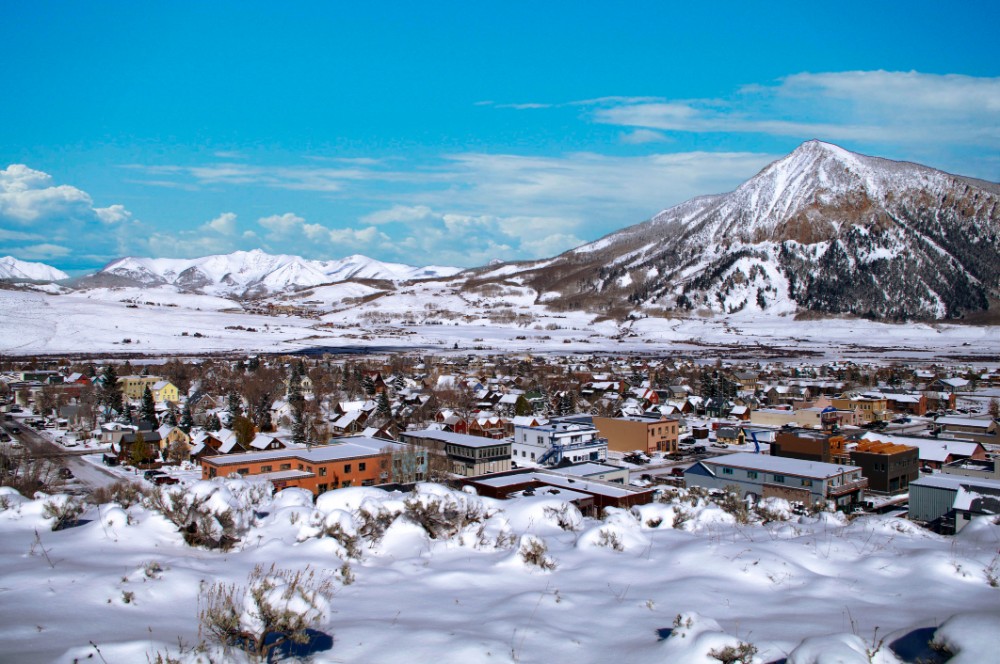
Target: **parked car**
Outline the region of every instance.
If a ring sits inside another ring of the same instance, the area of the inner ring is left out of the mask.
[[[143,475],[144,479],[151,481],[155,481],[156,476],[165,475],[162,471],[153,469],[145,471]]]
[[[717,448],[721,448],[723,449],[728,448],[728,444],[726,443],[719,442],[715,442],[711,444],[711,447]]]
[[[165,474],[161,474],[154,477],[153,482],[157,485],[171,485],[180,483],[178,479]]]
[[[675,477],[684,477],[685,468],[675,467],[671,469],[671,475]]]
[[[58,472],[59,479],[71,479],[75,476],[70,469],[65,467],[61,467]]]
[[[15,426],[10,428],[10,432],[14,434],[21,434],[21,429],[17,426]]]
[[[109,466],[115,466],[119,465],[119,459],[114,455],[103,454],[102,457],[102,461],[104,465]]]

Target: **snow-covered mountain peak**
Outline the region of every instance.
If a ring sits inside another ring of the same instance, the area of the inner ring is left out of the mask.
[[[127,257],[113,261],[98,273],[84,280],[81,285],[140,285],[145,286],[172,285],[183,290],[229,296],[266,293],[312,287],[325,283],[357,279],[399,281],[452,275],[461,270],[447,267],[414,267],[402,264],[384,263],[362,255],[354,255],[340,260],[326,261],[308,260],[296,255],[274,255],[255,249],[191,259],[160,259],[137,257]]]
[[[62,271],[43,263],[23,261],[11,256],[0,257],[0,280],[54,281],[68,279],[68,275]]]

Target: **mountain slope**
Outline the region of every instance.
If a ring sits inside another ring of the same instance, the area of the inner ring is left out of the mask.
[[[952,318],[987,309],[1000,292],[1000,186],[944,173],[924,166],[859,155],[819,141],[810,141],[766,168],[731,193],[697,198],[669,209],[644,222],[568,252],[542,266],[525,266],[520,277],[537,290],[555,292],[561,308],[587,307],[619,314],[631,310],[705,309],[726,313],[755,309],[779,312],[803,310],[863,315],[879,319]]]
[[[68,275],[62,271],[43,263],[22,261],[10,256],[0,257],[0,280],[23,281],[54,281],[68,279]]]
[[[244,296],[280,292],[351,279],[368,279],[398,281],[451,275],[460,272],[458,268],[436,267],[414,267],[400,264],[384,263],[362,256],[354,256],[332,261],[314,261],[288,255],[271,255],[259,250],[246,252],[240,251],[231,254],[210,256],[194,259],[162,259],[127,257],[111,262],[100,271],[79,281],[78,287],[138,286],[149,287],[172,285],[184,291],[229,296]]]

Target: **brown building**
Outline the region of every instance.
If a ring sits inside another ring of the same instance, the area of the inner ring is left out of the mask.
[[[676,453],[679,436],[679,420],[662,417],[658,419],[638,417],[626,417],[612,418],[594,416],[593,422],[601,437],[608,439],[608,449],[621,452],[640,450],[648,454],[655,452]]]
[[[833,463],[836,456],[843,453],[845,439],[841,436],[809,430],[798,430],[786,431],[778,431],[770,450],[771,456],[791,458],[828,463]]]
[[[203,479],[227,476],[232,473],[271,481],[277,490],[289,487],[304,487],[317,495],[333,489],[351,486],[369,486],[392,481],[392,462],[394,453],[411,447],[388,441],[362,437],[334,439],[327,445],[203,457],[199,460]],[[427,453],[415,451],[418,455]]]
[[[883,396],[864,396],[856,394],[845,394],[832,399],[832,406],[838,410],[850,410],[859,412],[862,420],[866,423],[890,419],[891,414],[888,409],[887,399]]]
[[[852,448],[847,449],[846,453],[836,458],[861,469],[864,477],[868,479],[870,491],[882,493],[899,493],[908,491],[909,483],[919,478],[919,451],[917,447],[877,441],[861,440]]]

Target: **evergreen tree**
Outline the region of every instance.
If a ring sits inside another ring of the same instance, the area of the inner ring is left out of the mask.
[[[227,426],[231,426],[233,421],[238,417],[243,416],[242,402],[239,393],[234,390],[229,392],[227,409],[228,413],[227,418]]]
[[[101,380],[101,385],[100,402],[105,411],[105,415],[109,416],[112,411],[116,413],[121,414],[123,410],[123,405],[121,388],[118,384],[118,375],[114,365],[109,364],[105,368]]]
[[[362,382],[363,388],[365,392],[368,396],[372,396],[375,394],[376,390],[375,384],[373,378],[369,375],[365,375]]]
[[[299,407],[293,407],[292,439],[295,444],[305,444],[307,441],[305,416],[303,408]]]
[[[274,427],[271,416],[271,408],[273,400],[269,392],[262,393],[259,400],[254,406],[252,410],[252,419],[254,423],[260,431],[272,431]]]
[[[168,405],[168,408],[164,416],[163,424],[170,426],[177,426],[178,422],[177,413],[175,407],[172,405]]]
[[[213,413],[207,419],[204,427],[206,431],[215,432],[221,430],[222,426],[221,422],[217,414]]]
[[[392,416],[391,404],[387,394],[384,390],[379,396],[377,404],[376,413],[379,416],[387,420]]]
[[[179,426],[186,433],[190,433],[190,432],[194,425],[193,415],[191,411],[189,402],[185,402],[181,415]]]
[[[150,387],[146,385],[143,392],[140,411],[140,415],[141,419],[156,424],[157,422],[156,412],[154,399]]]
[[[87,365],[86,372],[87,377],[92,380],[97,377],[96,369],[95,365],[91,363]]]

